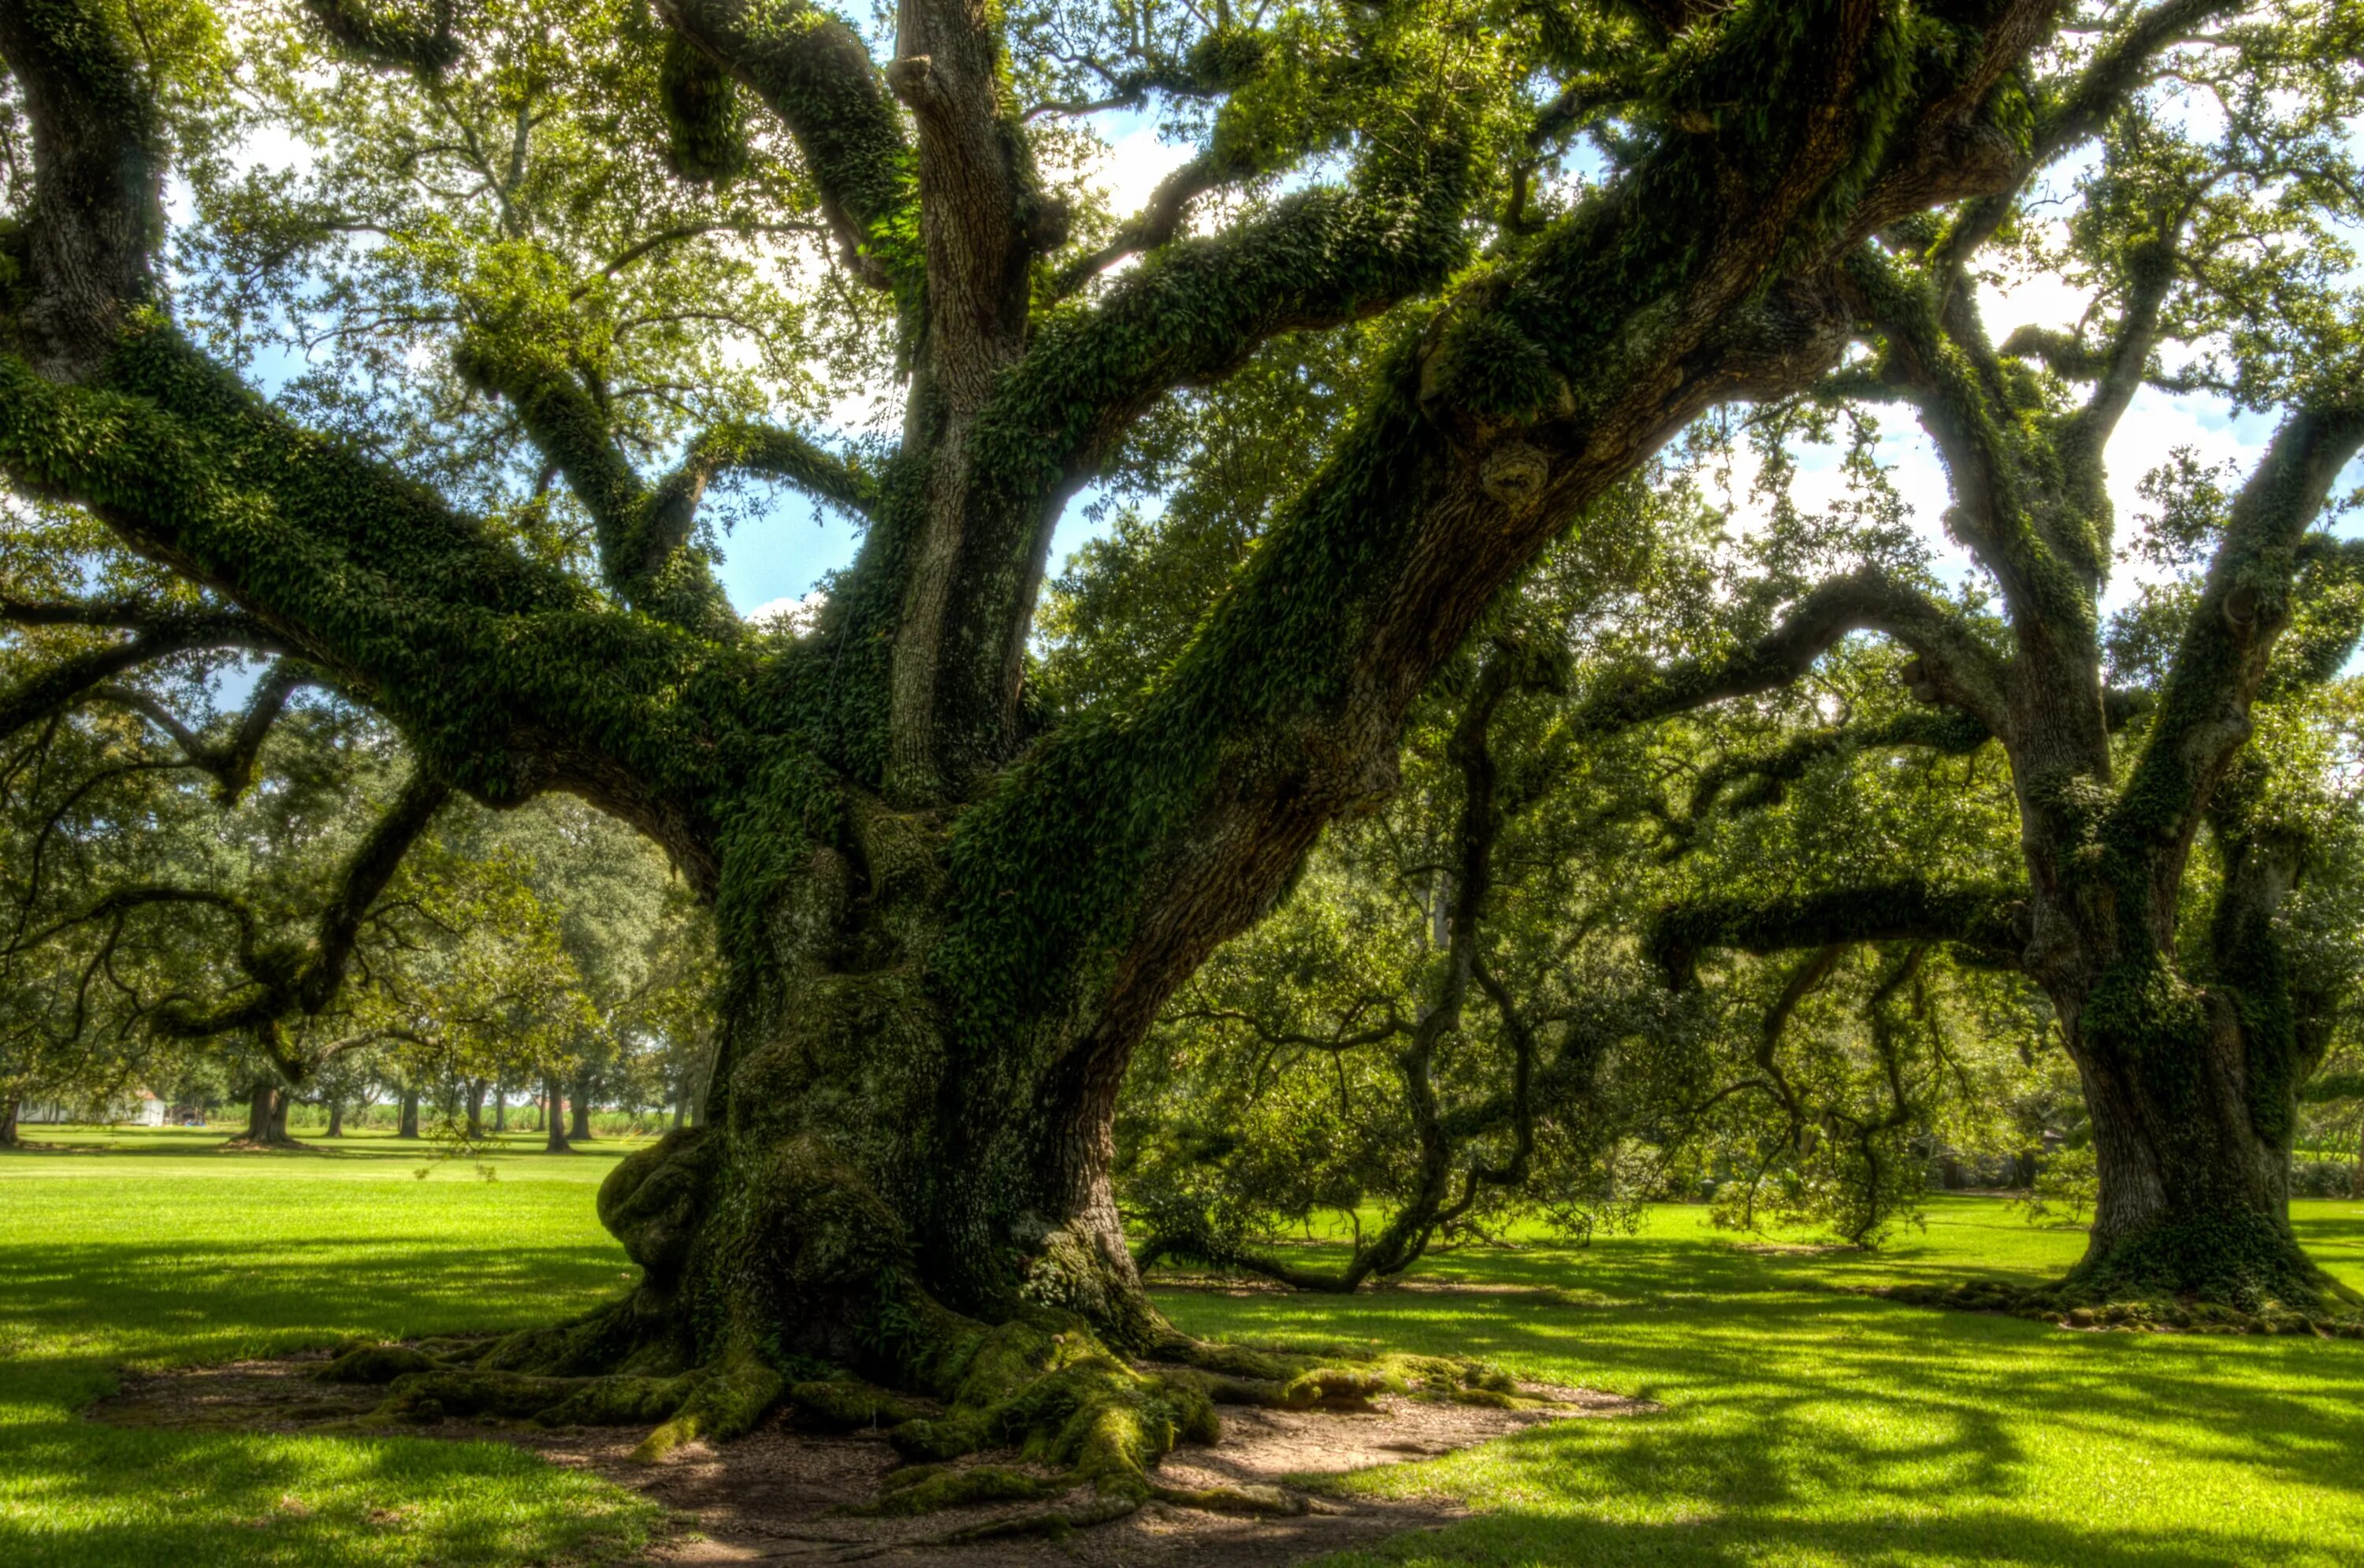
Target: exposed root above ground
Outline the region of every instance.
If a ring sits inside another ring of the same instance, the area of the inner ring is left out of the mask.
[[[903,1552],[965,1564],[1175,1563],[1217,1559],[1242,1565],[1292,1562],[1453,1518],[1459,1510],[1441,1501],[1386,1502],[1299,1486],[1293,1479],[1420,1460],[1561,1418],[1635,1414],[1648,1406],[1577,1390],[1517,1387],[1518,1409],[1388,1393],[1369,1394],[1360,1411],[1256,1405],[1227,1407],[1216,1445],[1188,1444],[1165,1455],[1145,1473],[1148,1496],[1136,1503],[1105,1496],[1062,1467],[1030,1462],[1013,1449],[984,1450],[950,1462],[909,1462],[887,1440],[891,1414],[943,1416],[942,1403],[903,1397],[875,1424],[853,1424],[847,1403],[827,1415],[794,1384],[779,1413],[735,1443],[689,1442],[652,1465],[632,1459],[643,1426],[552,1426],[532,1418],[446,1415],[431,1423],[387,1422],[377,1429],[406,1435],[506,1440],[599,1473],[695,1515],[705,1540],[676,1543],[664,1562],[732,1561],[793,1540],[820,1562]],[[412,1365],[410,1352],[448,1361],[489,1349],[490,1340],[350,1347],[341,1353],[132,1378],[95,1413],[104,1419],[139,1424],[289,1430],[351,1430],[384,1402],[389,1385],[340,1383],[321,1375],[327,1368],[371,1351],[379,1370]],[[1081,1526],[1098,1526],[1055,1545],[1048,1539]]]

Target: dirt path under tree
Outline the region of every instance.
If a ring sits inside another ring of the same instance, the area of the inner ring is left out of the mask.
[[[1468,1512],[1450,1498],[1380,1499],[1325,1493],[1314,1478],[1443,1454],[1544,1422],[1637,1414],[1650,1406],[1590,1391],[1529,1387],[1563,1404],[1513,1411],[1384,1396],[1368,1414],[1224,1408],[1221,1443],[1179,1449],[1157,1466],[1156,1478],[1178,1488],[1277,1485],[1303,1497],[1309,1511],[1291,1518],[1244,1518],[1154,1502],[1124,1519],[1055,1540],[1031,1535],[946,1542],[944,1538],[1007,1523],[1041,1509],[1041,1502],[957,1507],[904,1518],[848,1512],[876,1501],[898,1459],[882,1437],[800,1431],[790,1413],[721,1448],[694,1443],[652,1466],[629,1458],[644,1432],[637,1428],[542,1429],[527,1423],[446,1420],[403,1435],[505,1441],[640,1492],[676,1511],[683,1529],[646,1560],[658,1565],[864,1562],[1034,1568],[1052,1563],[1103,1568],[1162,1568],[1210,1562],[1238,1568],[1292,1562],[1411,1530],[1437,1528]],[[319,1353],[123,1378],[121,1390],[93,1407],[92,1417],[121,1425],[298,1432],[337,1429],[371,1411],[385,1390],[316,1383],[308,1374],[328,1359]],[[1014,1465],[1013,1453],[983,1452],[960,1462]]]

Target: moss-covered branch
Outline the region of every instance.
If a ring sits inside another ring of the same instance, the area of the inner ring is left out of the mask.
[[[231,597],[273,638],[386,714],[429,764],[462,788],[500,801],[555,784],[579,788],[681,848],[694,865],[707,853],[682,831],[713,785],[714,740],[728,719],[717,699],[736,686],[709,645],[641,617],[613,612],[558,568],[536,562],[415,483],[396,476],[334,440],[292,425],[165,327],[150,325],[132,334],[111,357],[100,384],[63,386],[0,353],[0,473],[24,490],[88,506],[131,544]]]
[[[947,737],[953,756],[990,756],[1004,747],[1020,662],[1060,504],[1142,413],[1173,387],[1225,374],[1278,332],[1336,325],[1385,308],[1441,281],[1466,253],[1459,224],[1465,171],[1447,149],[1416,183],[1377,179],[1356,190],[1317,189],[1285,200],[1270,217],[1213,239],[1168,243],[1090,307],[1071,306],[1042,324],[1027,356],[1000,381],[971,439],[977,473],[958,575],[948,608],[944,666],[952,680],[938,700],[949,721],[966,714],[973,728]]]
[[[304,10],[340,50],[355,58],[384,68],[407,71],[423,76],[434,76],[459,61],[463,47],[453,29],[458,7],[454,0],[302,0]]]
[[[2309,1080],[2299,1091],[2298,1099],[2306,1104],[2324,1104],[2364,1098],[2364,1072],[2325,1073]]]
[[[657,9],[680,35],[754,94],[791,130],[821,197],[823,210],[858,271],[915,307],[925,278],[919,238],[918,189],[913,154],[880,75],[854,28],[833,14],[798,0],[657,0]]]
[[[1672,139],[1510,260],[1468,279],[1451,305],[1377,369],[1372,399],[1306,492],[1284,508],[1183,653],[1129,708],[1069,727],[1006,774],[956,828],[947,896],[951,923],[934,963],[967,1037],[987,1038],[1073,1006],[1085,976],[1097,1001],[1087,1039],[1065,1056],[1060,1083],[1088,1084],[1103,1062],[1121,1062],[1173,987],[1223,938],[1262,911],[1325,821],[1390,786],[1392,743],[1402,714],[1503,584],[1689,417],[1736,387],[1801,390],[1838,359],[1843,321],[1818,282],[1775,283],[1786,264],[1820,267],[1841,242],[1851,202],[1924,100],[1894,89],[1920,48],[1871,8],[1838,4],[1738,12],[1682,89],[1706,103],[1765,106],[1717,111],[1715,133]],[[1728,676],[1736,690],[1779,683],[1843,631],[1835,612],[1727,670],[1679,670],[1671,702],[1663,683],[1603,702],[1611,722],[1694,705]],[[2005,722],[1991,700],[1995,657],[1924,600],[1856,583],[1840,591],[1924,641],[1983,721]],[[1948,92],[1973,51],[1926,60],[1932,92]]]
[[[2006,966],[2013,965],[2027,939],[2025,894],[2021,889],[2002,887],[1943,888],[1914,881],[1835,889],[1774,898],[1738,897],[1701,901],[1667,910],[1654,921],[1649,940],[1654,958],[1673,985],[1688,983],[1701,952],[1723,947],[1758,954],[1866,942],[1905,940],[1949,942]]]
[[[2292,595],[2303,540],[2339,472],[2364,444],[2364,408],[2342,401],[2301,409],[2287,417],[2233,503],[2226,527],[2175,654],[2145,747],[2102,830],[2126,912],[2148,919],[2162,948],[2167,945],[2181,875],[2180,855],[2158,853],[2159,847],[2186,844],[2207,807],[2211,788],[2249,733],[2248,706],[2265,676],[2276,640],[2293,617]]]
[[[666,481],[659,499],[660,509],[678,503],[671,499],[725,473],[734,471],[755,473],[793,484],[813,498],[866,519],[879,502],[877,478],[851,461],[830,452],[797,432],[767,425],[735,421],[708,431],[694,443],[681,468]]]
[[[1996,576],[2015,625],[2045,624],[2085,645],[2096,635],[2095,593],[2103,564],[2104,499],[2098,483],[2098,463],[2089,463],[2071,477],[2093,482],[2062,484],[2061,423],[2031,404],[2009,380],[1967,297],[1945,291],[1931,273],[1866,245],[1848,256],[1846,276],[1859,311],[1879,334],[1881,378],[1904,391],[1945,462],[1955,503],[1946,517],[1949,530]]]
[[[508,399],[530,439],[565,480],[593,520],[602,573],[619,597],[637,609],[718,641],[735,635],[736,621],[705,557],[689,548],[697,505],[708,468],[694,462],[674,483],[656,490],[648,485],[619,448],[604,403],[584,378],[529,329],[482,331],[463,342],[456,357],[463,373],[478,384]]]

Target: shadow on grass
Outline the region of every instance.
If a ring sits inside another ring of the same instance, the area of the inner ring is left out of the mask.
[[[1457,1258],[1444,1274],[1560,1290],[1494,1295],[1401,1291],[1318,1303],[1289,1296],[1171,1296],[1167,1307],[1192,1332],[1256,1340],[1372,1344],[1495,1358],[1524,1374],[1651,1398],[1667,1407],[1661,1417],[1553,1425],[1399,1477],[1366,1477],[1372,1490],[1442,1489],[1466,1496],[1486,1514],[1437,1537],[1350,1560],[1377,1562],[2177,1564],[2364,1561],[2364,1350],[2348,1341],[2071,1332],[2015,1318],[1911,1307],[1833,1287],[1879,1279],[2056,1273],[2081,1239],[2033,1247],[1998,1271],[1980,1266],[1973,1226],[1946,1239],[1873,1256],[1751,1254],[1719,1240],[1647,1236],[1578,1251],[1545,1249]],[[2355,1233],[2350,1222],[2311,1221],[2301,1228],[2319,1249]]]
[[[188,1247],[93,1241],[0,1249],[0,1316],[17,1331],[68,1340],[102,1326],[115,1353],[138,1358],[167,1348],[181,1363],[361,1331],[401,1335],[485,1326],[512,1318],[521,1302],[550,1300],[553,1318],[564,1311],[557,1303],[619,1291],[635,1275],[613,1243],[433,1248],[411,1240],[394,1247],[372,1240],[311,1238],[232,1243],[213,1240]]]
[[[170,1563],[174,1568],[244,1568],[250,1564],[505,1564],[615,1561],[641,1548],[660,1510],[648,1502],[497,1444],[463,1444],[412,1438],[344,1439],[238,1431],[123,1429],[77,1416],[113,1386],[117,1364],[201,1364],[290,1351],[350,1332],[403,1336],[558,1319],[625,1283],[613,1245],[449,1245],[298,1238],[185,1247],[84,1241],[0,1249],[0,1562],[11,1568],[92,1568]]]
[[[2074,1564],[2085,1568],[2222,1568],[2273,1559],[2250,1555],[2230,1542],[2202,1545],[2179,1535],[2082,1529],[2053,1519],[1868,1520],[1839,1526],[1709,1517],[1639,1525],[1558,1516],[1512,1507],[1455,1528],[1441,1538],[1397,1542],[1377,1551],[1327,1560],[1332,1568],[1365,1563],[1500,1562],[1537,1568],[1543,1565],[1833,1563],[1922,1564]]]
[[[551,1467],[507,1445],[396,1438],[349,1440],[114,1429],[84,1421],[54,1420],[0,1426],[0,1559],[17,1568],[100,1564],[173,1564],[173,1568],[363,1563],[476,1564],[617,1560],[644,1545],[659,1509],[641,1499]]]

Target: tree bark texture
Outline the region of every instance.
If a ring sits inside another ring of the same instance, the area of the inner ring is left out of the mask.
[[[420,1137],[419,1106],[419,1094],[415,1088],[405,1087],[400,1093],[398,1104],[397,1139],[415,1140]]]

